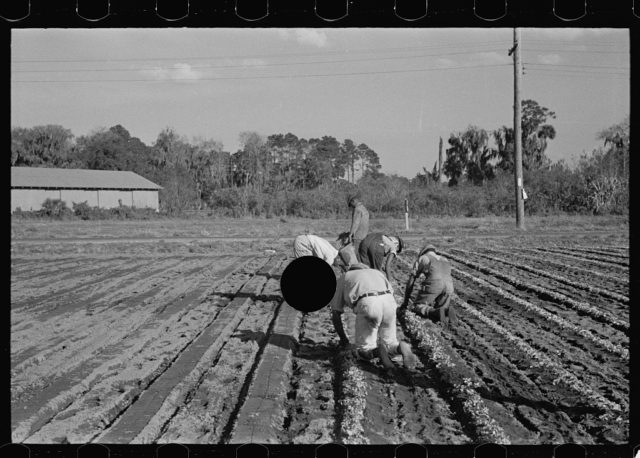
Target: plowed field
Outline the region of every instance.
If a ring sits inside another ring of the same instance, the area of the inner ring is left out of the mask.
[[[493,442],[508,444],[570,443],[609,444],[628,442],[629,392],[629,272],[628,237],[619,234],[564,237],[532,234],[518,237],[432,240],[452,262],[457,295],[454,301],[460,322],[456,328],[443,327],[406,310],[399,313],[398,331],[411,342],[420,360],[415,370],[389,374],[376,362],[358,362],[339,350],[328,309],[304,315],[283,302],[278,279],[291,258],[289,240],[269,241],[275,252],[252,248],[228,250],[151,250],[131,242],[137,249],[56,249],[34,252],[15,250],[11,262],[11,424],[14,443],[241,443],[316,444],[334,442],[357,444],[396,444],[401,443],[454,444]],[[415,237],[396,262],[393,276],[396,297],[400,299],[421,238]],[[347,331],[354,335],[354,315],[346,312]]]

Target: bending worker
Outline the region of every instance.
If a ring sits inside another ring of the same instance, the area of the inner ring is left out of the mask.
[[[404,242],[398,235],[386,235],[382,233],[372,233],[367,235],[361,243],[359,249],[359,258],[362,263],[369,265],[369,267],[382,271],[386,275],[387,279],[391,280],[391,271],[392,265],[398,253],[402,251],[404,247]]]
[[[293,248],[294,257],[297,258],[304,256],[314,256],[322,259],[329,264],[333,266],[338,254],[338,250],[330,242],[323,238],[312,234],[302,234],[304,235],[299,235],[294,239]]]
[[[408,368],[413,368],[416,361],[409,344],[403,341],[399,342],[396,335],[396,316],[397,304],[394,297],[391,285],[382,272],[369,268],[363,264],[359,263],[351,266],[347,272],[338,278],[335,295],[330,303],[332,314],[332,320],[343,347],[350,345],[349,340],[344,331],[342,320],[342,314],[345,306],[351,307],[356,315],[355,328],[355,344],[354,353],[357,358],[368,360],[379,357],[384,366],[391,368],[395,367],[389,358],[401,353],[403,360],[403,365]]]
[[[416,280],[422,275],[425,277],[420,290],[414,303],[416,313],[429,318],[435,322],[439,321],[443,324],[449,323],[455,326],[456,322],[455,308],[449,303],[454,292],[453,281],[451,274],[451,266],[448,260],[442,256],[437,254],[436,248],[432,245],[426,245],[420,252],[412,268],[405,290],[405,295],[402,307],[407,306]]]
[[[369,213],[362,202],[361,202],[359,193],[347,197],[348,207],[352,209],[352,218],[351,227],[348,234],[350,241],[352,242],[355,252],[359,257],[359,246],[363,239],[367,236],[369,228]]]

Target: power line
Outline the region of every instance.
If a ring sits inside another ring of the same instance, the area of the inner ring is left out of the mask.
[[[465,69],[491,68],[508,66],[511,64],[494,64],[492,65],[468,66],[416,69],[400,70],[378,71],[343,73],[322,74],[288,75],[256,76],[230,77],[196,78],[175,78],[159,79],[155,80],[151,79],[112,79],[102,80],[98,79],[90,80],[13,80],[12,83],[83,83],[106,82],[162,82],[185,81],[206,81],[229,80],[261,79],[296,78],[323,77],[348,76],[372,75],[377,74],[396,74],[417,72],[440,71],[446,70]]]
[[[525,65],[547,66],[552,67],[560,67],[583,68],[599,69],[616,70],[630,70],[630,67],[623,67],[601,66],[595,66],[575,64],[576,65],[570,64],[553,64],[541,63],[525,62]]]
[[[250,65],[192,65],[189,67],[193,69],[200,68],[220,69],[239,68],[251,69],[265,67],[295,65],[326,64],[373,61],[388,60],[411,59],[427,57],[438,57],[454,55],[474,54],[480,52],[497,52],[502,51],[499,49],[488,49],[477,51],[465,51],[445,53],[429,54],[423,54],[415,56],[399,56],[353,59],[348,59],[324,61],[296,62],[289,62],[269,63]],[[104,68],[92,69],[72,69],[50,70],[15,70],[11,73],[68,73],[91,72],[124,72],[135,71],[154,70],[153,68],[145,67],[140,67],[136,68],[122,68],[108,69]]]
[[[630,55],[630,52],[621,51],[587,50],[582,50],[560,49],[551,49],[535,48],[523,47],[522,49],[523,51],[546,52],[557,52],[582,53],[605,54],[621,54]]]
[[[439,49],[445,49],[475,46],[480,46],[505,45],[504,41],[490,41],[486,42],[441,45],[435,46],[393,47],[395,48],[373,48],[354,50],[327,51],[320,53],[289,53],[267,54],[234,55],[210,56],[177,56],[121,58],[117,59],[104,58],[88,59],[31,59],[13,60],[12,63],[48,63],[97,62],[120,62],[139,61],[144,62],[151,61],[174,60],[206,60],[225,59],[279,57],[317,57],[326,55],[345,54],[374,53],[380,53],[400,51]]]
[[[614,77],[618,77],[622,78],[629,79],[630,75],[624,73],[602,72],[595,72],[574,70],[562,69],[556,70],[552,69],[540,68],[535,68],[525,67],[525,70],[528,75],[531,72],[540,72],[547,73],[550,75],[559,75],[572,76],[574,77],[578,74],[582,76],[588,77],[599,76]]]

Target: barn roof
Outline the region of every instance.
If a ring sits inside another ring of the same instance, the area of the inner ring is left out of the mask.
[[[11,188],[61,188],[84,189],[140,189],[155,190],[162,189],[162,187],[131,171],[112,171],[77,169],[66,169],[31,167],[11,167]]]

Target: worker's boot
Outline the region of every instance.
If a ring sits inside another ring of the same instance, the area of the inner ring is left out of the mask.
[[[454,305],[450,305],[447,312],[448,316],[449,322],[452,326],[456,326],[458,322],[458,321],[456,313]]]
[[[386,346],[387,345],[382,342],[381,341],[378,345],[378,355],[383,366],[388,369],[395,369],[395,366],[391,360]]]
[[[411,349],[410,345],[407,342],[401,341],[399,342],[398,351],[402,354],[404,367],[411,370],[415,368],[417,360]]]

